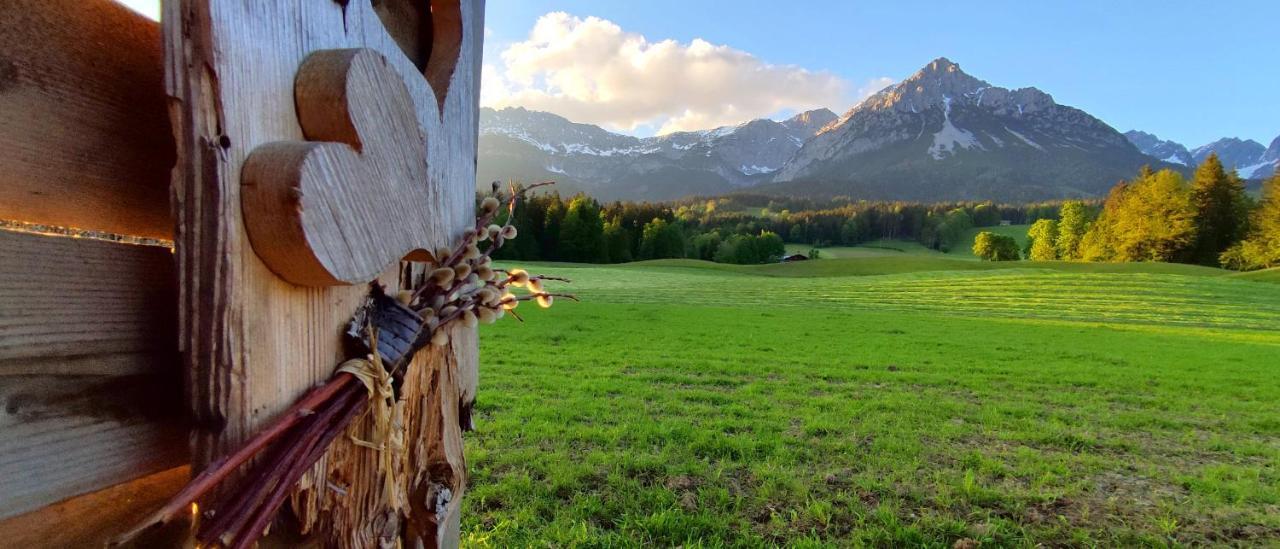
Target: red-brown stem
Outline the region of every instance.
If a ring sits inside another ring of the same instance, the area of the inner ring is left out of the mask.
[[[305,427],[299,426],[273,446],[271,455],[264,461],[255,466],[252,475],[245,478],[237,493],[228,494],[224,501],[214,506],[209,507],[215,511],[211,520],[201,522],[196,537],[201,543],[207,544],[209,540],[217,539],[219,533],[241,526],[247,513],[253,509],[274,480],[274,474],[294,454],[294,450],[305,435]]]
[[[258,512],[256,518],[247,528],[239,532],[234,542],[228,545],[228,549],[248,549],[261,537],[262,533],[291,490],[293,485],[324,455],[329,445],[359,413],[364,410],[368,402],[368,398],[359,398],[345,406],[346,410],[337,420],[334,427],[324,431],[320,438],[312,440],[305,458],[290,470]]]
[[[277,451],[267,460],[255,466],[253,475],[239,485],[243,488],[218,507],[220,511],[226,511],[214,516],[214,520],[201,529],[200,541],[207,543],[220,537],[221,533],[238,531],[250,517],[250,512],[257,507],[270,488],[275,486],[288,467],[304,455],[304,448],[307,443],[318,436],[332,418],[353,395],[364,395],[363,385],[351,384],[331,398],[304,423],[291,430],[290,436],[274,446]]]
[[[110,545],[115,546],[126,542],[149,528],[166,523],[212,489],[222,480],[287,431],[300,420],[312,414],[314,410],[340,390],[356,380],[351,374],[340,373],[321,386],[308,393],[265,429],[247,441],[233,454],[216,460],[194,478],[164,506],[134,528],[117,537]]]

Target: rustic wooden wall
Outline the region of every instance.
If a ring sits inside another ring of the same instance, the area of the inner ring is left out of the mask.
[[[0,10],[0,219],[12,219],[168,239],[173,227],[169,213],[169,175],[173,162],[173,144],[165,108],[159,25],[113,2],[102,0],[6,0]]]
[[[186,473],[187,450],[176,339],[176,276],[170,248],[0,230],[0,520],[0,546],[80,546],[103,541],[172,490]],[[109,0],[8,0],[0,11],[0,219],[156,238],[172,235],[167,182],[174,157],[172,133],[166,116],[160,26]]]
[[[300,138],[289,87],[301,56],[318,48],[367,47],[385,54],[410,87],[425,134],[433,208],[432,243],[449,244],[471,220],[484,4],[478,0],[400,0],[309,1],[249,2],[182,0],[165,4],[165,29],[108,0],[10,0],[0,12],[0,219],[177,241],[176,256],[166,247],[0,231],[0,487],[0,538],[21,546],[87,546],[100,544],[175,491],[187,477],[187,416],[195,416],[194,457],[197,468],[244,436],[315,381],[328,376],[340,355],[334,336],[361,292],[355,288],[301,288],[279,281],[259,262],[247,242],[239,213],[239,167],[248,151],[269,140]],[[433,546],[457,541],[457,513],[465,483],[460,430],[476,393],[475,331],[458,328],[449,351],[420,357],[407,384],[409,435],[419,441],[411,455],[416,536]],[[352,448],[344,448],[317,472],[350,466]],[[390,267],[382,280],[392,286],[407,284],[396,275],[419,270]],[[368,525],[357,524],[356,540],[372,537]],[[313,504],[333,506],[335,501],[313,495]],[[189,393],[181,396],[185,371]]]

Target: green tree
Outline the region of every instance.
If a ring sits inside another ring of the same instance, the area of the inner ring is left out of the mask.
[[[1078,257],[1073,258],[1091,262],[1106,261],[1114,261],[1116,256],[1115,247],[1115,220],[1120,218],[1123,213],[1119,211],[1123,206],[1130,183],[1122,181],[1116,185],[1110,190],[1104,203],[1102,211],[1094,221],[1088,225],[1088,230],[1078,244]],[[1060,239],[1063,228],[1061,221],[1059,227]]]
[[[1034,261],[1049,261],[1058,259],[1058,252],[1056,244],[1059,230],[1057,221],[1050,219],[1038,219],[1028,230],[1027,258]]]
[[[972,222],[975,226],[982,227],[999,225],[1001,218],[999,210],[992,204],[988,202],[979,205],[974,208],[972,216]]]
[[[758,263],[759,254],[756,248],[755,238],[749,235],[732,234],[722,242],[714,255],[714,261],[720,263],[745,264],[753,264]]]
[[[780,236],[770,231],[764,231],[756,237],[760,263],[766,263],[779,261],[785,254],[785,246],[784,242]]]
[[[633,257],[631,249],[631,237],[628,230],[622,226],[619,220],[616,219],[604,225],[603,236],[608,255],[608,261],[612,263],[623,263],[632,261]]]
[[[841,227],[840,232],[840,238],[842,243],[846,245],[855,245],[870,240],[871,226],[869,215],[855,213],[846,220]]]
[[[639,255],[641,259],[679,258],[685,257],[685,244],[683,231],[677,223],[667,221],[660,218],[656,218],[643,226]]]
[[[1063,204],[1059,215],[1058,232],[1056,240],[1057,256],[1062,259],[1066,260],[1081,259],[1080,245],[1088,229],[1090,218],[1089,210],[1083,202],[1077,201],[1068,201]]]
[[[559,240],[561,235],[561,226],[566,210],[565,205],[558,193],[552,193],[544,198],[546,205],[544,209],[540,243],[542,259],[560,260]]]
[[[712,231],[698,235],[693,238],[691,243],[692,251],[691,256],[695,258],[710,261],[714,260],[716,254],[721,244],[721,236],[719,231]]]
[[[803,226],[797,222],[796,224],[792,225],[788,233],[790,241],[796,243],[805,243],[805,232]]]
[[[965,233],[975,226],[975,221],[964,208],[956,208],[947,212],[942,222],[938,227],[938,248],[942,251],[948,251],[960,242]]]
[[[1222,263],[1229,267],[1243,270],[1280,267],[1280,173],[1276,173],[1264,186],[1262,200],[1251,216],[1251,229],[1246,239],[1222,254]]]
[[[994,261],[1015,261],[1020,259],[1017,243],[1015,239],[1009,236],[1001,235],[988,231],[982,231],[976,236],[972,250],[975,255],[983,260]]]
[[[1190,251],[1190,261],[1205,265],[1218,265],[1220,255],[1244,237],[1247,228],[1248,210],[1248,201],[1243,182],[1233,172],[1227,173],[1215,152],[1211,153],[1196,170],[1191,189],[1191,201],[1195,208],[1196,237]]]
[[[785,253],[785,244],[779,235],[769,231],[763,231],[757,236],[737,234],[731,235],[721,243],[714,256],[714,261],[722,263],[747,264],[757,264],[778,262]]]
[[[561,259],[572,262],[589,263],[605,262],[610,259],[604,236],[604,228],[599,205],[592,199],[584,195],[579,195],[572,199],[560,223],[559,254]]]

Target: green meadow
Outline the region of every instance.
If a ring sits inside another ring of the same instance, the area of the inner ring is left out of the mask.
[[[965,232],[956,242],[963,243],[946,252],[939,252],[913,241],[883,239],[864,243],[857,246],[819,247],[819,257],[823,259],[843,259],[886,256],[891,257],[901,257],[905,255],[918,255],[978,260],[973,254],[971,244],[979,232],[987,231],[1012,237],[1016,240],[1020,248],[1026,244],[1029,225],[1011,225],[974,228]],[[800,244],[786,244],[786,254],[808,254],[815,246]]]
[[[515,547],[921,546],[926,547],[1280,545],[1280,288],[1275,271],[1240,277],[1217,269],[1171,264],[989,263],[939,253],[867,253],[785,265],[735,266],[676,259],[605,267],[541,263],[530,270],[569,277],[583,303],[560,303],[548,310],[521,307],[526,323],[507,319],[482,329],[481,379],[475,430],[467,436],[470,475],[462,533],[464,546]]]

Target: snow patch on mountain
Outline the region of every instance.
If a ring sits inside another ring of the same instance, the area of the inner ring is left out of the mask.
[[[981,145],[972,133],[954,125],[949,118],[952,100],[949,96],[944,96],[943,101],[944,122],[942,127],[933,137],[933,143],[929,150],[929,154],[936,160],[942,160],[947,154],[954,155],[957,149],[962,148],[966,149],[973,148],[983,149]]]
[[[1237,169],[1238,175],[1247,179],[1253,178],[1257,175],[1260,175],[1259,171],[1264,171],[1263,168],[1273,167],[1273,162],[1267,161],[1266,161]]]
[[[1026,144],[1036,149],[1041,151],[1045,151],[1045,148],[1039,144],[1022,134],[1016,131],[1011,129],[1006,126],[1005,130]]]
[[[745,175],[758,175],[772,173],[778,170],[778,168],[772,167],[752,165],[750,166],[744,165],[739,168],[739,171]]]

